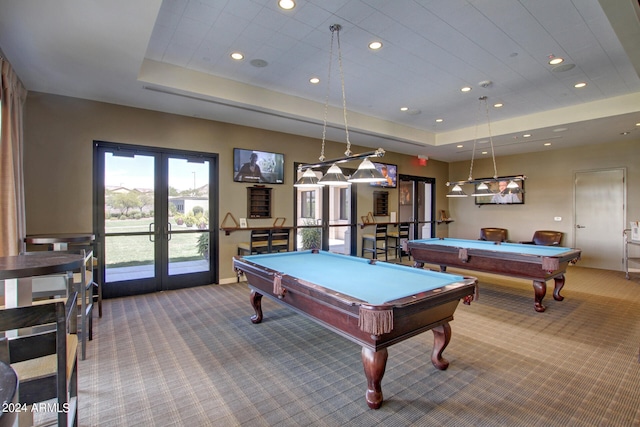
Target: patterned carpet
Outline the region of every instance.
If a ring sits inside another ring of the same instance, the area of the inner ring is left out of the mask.
[[[88,345],[86,361],[80,361],[80,426],[314,426],[564,426],[640,426],[640,367],[638,349],[640,342],[640,279],[625,280],[623,273],[570,266],[562,302],[555,302],[548,291],[545,314],[533,311],[533,288],[528,281],[472,273],[481,280],[480,299],[469,306],[459,305],[452,323],[453,337],[444,354],[451,364],[447,371],[436,370],[428,360],[433,338],[430,331],[389,348],[389,360],[382,384],[385,401],[379,410],[369,410],[364,399],[366,384],[358,346],[268,299],[263,300],[264,322],[253,326],[246,283],[201,287],[104,301],[104,317],[95,321],[94,340]]]

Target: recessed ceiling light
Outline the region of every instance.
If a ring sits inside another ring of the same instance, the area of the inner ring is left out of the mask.
[[[551,142],[548,142],[544,143],[544,146],[551,146],[552,145]]]
[[[309,79],[309,82],[313,84],[318,84],[320,81],[320,79],[316,77],[313,77]]]
[[[523,134],[522,136],[525,138],[527,138],[531,137],[531,134]]]
[[[444,121],[444,120],[445,119],[439,118],[435,120],[435,122],[440,123]]]
[[[494,106],[495,108],[499,108],[503,107],[503,104],[501,103],[498,103],[494,104]]]
[[[278,3],[279,7],[280,7],[285,10],[290,10],[294,8],[296,4],[295,3],[293,0],[279,0]]]
[[[377,50],[381,48],[384,45],[379,41],[374,41],[369,44],[368,47],[373,50]]]
[[[587,83],[583,82],[579,82],[574,85],[575,88],[583,88],[587,86]]]
[[[242,54],[238,52],[234,52],[230,55],[233,59],[238,60],[242,60],[244,58],[243,54]]]
[[[461,143],[460,145],[455,146],[458,148],[463,148],[464,147]]]
[[[488,152],[486,151],[482,151],[483,156],[484,155],[488,154]]]
[[[628,131],[624,131],[626,132],[621,132],[620,135],[625,136],[631,133]]]
[[[460,90],[463,92],[468,92],[472,90],[472,88],[468,86],[464,86],[466,87],[462,87]]]
[[[556,65],[561,63],[565,60],[564,59],[559,57],[554,57],[556,56],[553,55],[549,56],[550,59],[548,63],[550,65]]]
[[[640,126],[640,122],[639,122],[634,125],[636,126]]]
[[[400,111],[407,111],[410,109],[407,107],[402,107],[401,106]]]

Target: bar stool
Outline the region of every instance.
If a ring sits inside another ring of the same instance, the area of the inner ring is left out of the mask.
[[[384,253],[386,262],[388,259],[388,254],[386,245],[388,237],[387,232],[387,224],[376,224],[375,230],[375,234],[363,234],[362,239],[362,244],[361,257],[365,257],[365,252],[372,252],[372,259],[377,259],[378,255]],[[366,245],[369,241],[371,243],[371,247],[366,247]]]
[[[402,262],[403,250],[403,242],[409,241],[410,227],[410,223],[399,223],[396,231],[392,231],[388,232],[388,239],[392,240],[392,244],[388,244],[387,248],[391,249],[395,249],[395,257],[400,259],[400,262]],[[409,254],[406,255],[410,258]]]

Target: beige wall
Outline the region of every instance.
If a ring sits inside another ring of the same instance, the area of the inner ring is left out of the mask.
[[[76,232],[92,230],[92,170],[93,140],[217,153],[219,157],[220,198],[219,221],[223,220],[226,213],[230,212],[237,218],[246,217],[246,184],[232,182],[233,147],[266,150],[285,153],[285,185],[274,185],[273,217],[287,217],[286,225],[293,225],[293,162],[316,162],[320,152],[320,139],[305,138],[287,134],[109,104],[31,92],[27,101],[25,121],[25,150],[24,154],[27,225],[27,234]],[[415,156],[387,153],[381,161],[398,165],[401,174],[434,177],[443,184],[447,179],[448,167],[446,163],[430,160],[426,167],[419,166]],[[231,257],[236,254],[237,242],[247,239],[247,232],[235,232],[228,236],[220,232],[220,280],[232,279]],[[367,185],[359,185],[358,218],[372,210],[372,195],[374,188]],[[325,152],[327,158],[343,157],[345,143],[329,143]],[[438,193],[437,209],[448,209],[444,189]],[[249,226],[272,225],[273,219],[249,220]],[[397,190],[390,190],[390,206],[398,206]],[[372,148],[352,147],[355,153],[370,151]]]
[[[25,171],[27,234],[90,231],[92,227],[92,157],[94,140],[218,153],[220,169],[220,196],[219,221],[229,211],[237,218],[246,216],[246,184],[232,182],[232,155],[234,147],[263,149],[285,153],[285,185],[274,185],[273,217],[285,217],[287,226],[293,223],[293,162],[316,162],[320,151],[320,140],[211,121],[59,96],[30,93],[27,101],[25,121]],[[511,240],[528,240],[536,229],[554,229],[566,233],[564,245],[573,245],[573,176],[576,171],[623,167],[627,169],[627,221],[640,219],[640,142],[637,137],[624,143],[608,144],[572,149],[561,149],[497,158],[498,175],[527,175],[525,205],[486,205],[478,208],[472,199],[447,199],[445,181],[467,179],[469,170],[469,161],[448,164],[430,159],[426,167],[419,166],[415,156],[387,153],[383,161],[399,165],[399,173],[436,178],[436,210],[445,210],[455,220],[450,225],[436,225],[436,235],[442,237],[478,238],[480,227],[497,226],[509,229]],[[220,281],[234,277],[230,260],[236,252],[237,242],[247,239],[246,232],[234,232],[229,237],[220,232]],[[359,185],[358,219],[372,209],[373,186]],[[492,161],[484,159],[474,163],[474,177],[489,177],[493,175]],[[325,153],[328,158],[342,157],[345,147],[343,143],[329,143]],[[250,220],[250,226],[271,225],[272,220]],[[390,190],[390,206],[397,206],[397,191]],[[353,152],[369,152],[370,148],[354,147]],[[553,221],[556,216],[563,217],[561,222]]]
[[[480,208],[474,204],[473,198],[449,199],[450,215],[456,221],[448,226],[450,237],[468,238],[477,239],[481,227],[500,227],[509,229],[509,239],[515,241],[529,240],[536,229],[548,229],[565,232],[563,245],[571,247],[574,243],[574,228],[573,217],[574,211],[573,188],[574,174],[579,171],[588,171],[611,168],[627,168],[627,222],[640,219],[640,142],[637,137],[624,143],[606,144],[581,147],[577,149],[557,149],[522,155],[500,157],[496,159],[498,174],[503,176],[523,174],[527,176],[525,187],[525,205],[484,205]],[[470,162],[450,163],[450,177],[452,181],[462,180],[468,178]],[[493,177],[493,166],[490,158],[474,162],[474,178]],[[554,217],[562,217],[562,222],[554,222]]]

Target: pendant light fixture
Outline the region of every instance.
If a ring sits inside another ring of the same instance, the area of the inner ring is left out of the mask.
[[[486,95],[479,98],[478,110],[473,148],[468,179],[464,181],[450,182],[445,183],[448,187],[453,186],[446,196],[449,197],[465,197],[469,196],[464,191],[462,186],[466,184],[476,184],[474,192],[470,195],[474,197],[491,196],[497,194],[489,189],[489,184],[493,182],[506,181],[510,181],[505,192],[519,193],[522,191],[517,182],[525,180],[526,176],[516,176],[498,177],[494,148],[491,130],[491,124],[489,116],[489,109]],[[480,106],[484,104],[488,129],[489,140],[493,165],[494,174],[492,178],[473,179],[473,170],[477,140]]]
[[[320,158],[320,163],[300,165],[298,169],[300,172],[305,171],[301,178],[293,185],[297,187],[307,187],[327,185],[332,186],[342,186],[349,185],[353,182],[382,182],[386,180],[381,172],[376,169],[367,157],[382,157],[385,153],[383,149],[356,155],[352,154],[348,127],[344,78],[340,40],[341,25],[335,24],[330,26],[331,36],[329,67],[324,113],[322,140]],[[342,103],[346,142],[345,157],[327,161],[324,154],[326,137],[327,120],[334,41],[334,34],[337,42],[338,59],[342,94]],[[362,164],[349,180],[345,177],[338,164],[358,159],[363,159]],[[312,169],[319,167],[330,166],[325,175],[318,180]]]

